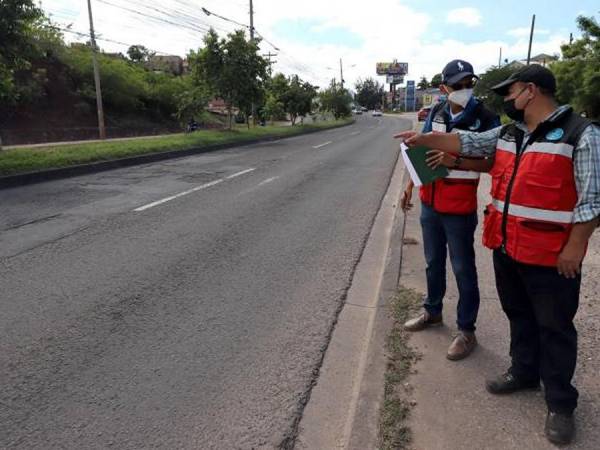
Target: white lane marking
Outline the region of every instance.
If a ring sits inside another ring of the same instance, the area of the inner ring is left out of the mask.
[[[221,179],[215,180],[182,192],[162,199],[142,206],[133,210],[136,212],[140,212],[162,204],[189,194],[201,190],[208,188],[221,183],[228,179],[231,179],[244,174],[255,170],[255,168],[252,168],[233,174]]]
[[[350,133],[350,136],[357,135],[361,133],[360,131],[357,131]]]
[[[256,170],[256,168],[251,168],[249,169],[235,173],[224,178],[227,179],[231,179]]]
[[[323,143],[316,146],[313,146],[314,149],[318,149],[327,145],[331,144],[332,142],[333,141],[330,141]]]
[[[274,176],[276,177],[267,178],[269,179],[264,180],[257,185],[257,187],[259,187],[271,182],[279,178],[279,176]]]
[[[262,186],[267,184],[279,178],[280,178],[280,176],[276,176],[264,180],[258,184],[247,189],[243,191],[242,191],[238,194],[239,196],[247,194],[252,192],[256,190]]]

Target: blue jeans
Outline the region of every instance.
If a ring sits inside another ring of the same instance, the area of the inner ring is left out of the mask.
[[[422,203],[421,216],[420,220],[422,228],[425,258],[426,262],[427,294],[423,306],[432,316],[441,314],[443,306],[443,299],[446,289],[446,257],[448,248],[452,267],[457,283],[459,294],[457,309],[457,324],[459,329],[465,331],[474,331],[480,303],[480,299],[475,261],[474,242],[474,233],[477,226],[477,216],[476,212],[466,215],[440,214],[428,206]]]

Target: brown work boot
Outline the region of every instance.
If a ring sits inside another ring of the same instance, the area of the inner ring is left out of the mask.
[[[442,316],[441,314],[434,316],[430,315],[425,309],[422,314],[415,318],[408,320],[404,325],[404,329],[411,332],[420,331],[426,328],[433,326],[438,326],[443,324]]]
[[[465,358],[474,350],[477,345],[477,341],[474,333],[472,332],[460,331],[455,337],[447,352],[447,359],[455,361],[460,360]]]

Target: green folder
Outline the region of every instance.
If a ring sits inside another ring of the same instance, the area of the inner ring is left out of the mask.
[[[426,163],[427,151],[431,150],[430,148],[423,146],[418,146],[410,148],[403,144],[402,143],[401,150],[405,164],[413,181],[416,186],[426,185],[431,183],[440,178],[443,178],[447,176],[449,172],[447,168],[443,166],[439,166],[435,169],[430,168]]]

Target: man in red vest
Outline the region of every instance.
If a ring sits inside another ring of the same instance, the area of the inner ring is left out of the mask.
[[[480,303],[474,248],[474,234],[477,224],[477,191],[480,171],[488,171],[491,167],[492,160],[465,160],[457,157],[452,160],[452,169],[447,177],[421,187],[419,192],[422,205],[420,218],[426,264],[427,294],[424,300],[423,311],[416,317],[406,322],[405,330],[418,331],[442,323],[442,309],[446,286],[446,256],[448,252],[458,288],[457,323],[459,331],[448,349],[447,358],[451,360],[459,360],[468,356],[476,346],[475,325]],[[453,60],[446,65],[442,72],[442,84],[439,89],[449,98],[433,107],[423,128],[423,132],[439,132],[486,131],[501,125],[498,117],[473,96],[473,88],[476,78],[471,64],[462,60]],[[401,205],[404,210],[409,209],[413,185],[409,183]]]
[[[555,444],[567,444],[573,439],[575,428],[573,413],[577,405],[578,392],[571,382],[576,365],[577,349],[577,333],[572,321],[578,308],[582,263],[589,239],[600,222],[600,126],[574,113],[569,106],[558,106],[555,99],[556,83],[551,71],[539,65],[530,65],[518,71],[491,89],[504,98],[504,111],[514,122],[485,133],[422,135],[411,132],[400,133],[408,145],[423,145],[446,152],[458,152],[462,155],[496,156],[492,174],[491,202],[485,210],[483,243],[492,250],[497,289],[503,309],[510,322],[511,340],[510,349],[511,365],[507,372],[485,384],[491,394],[507,394],[526,389],[537,389],[543,380],[548,411],[545,428],[546,437]],[[430,159],[433,165],[438,164],[439,152],[432,152]]]

